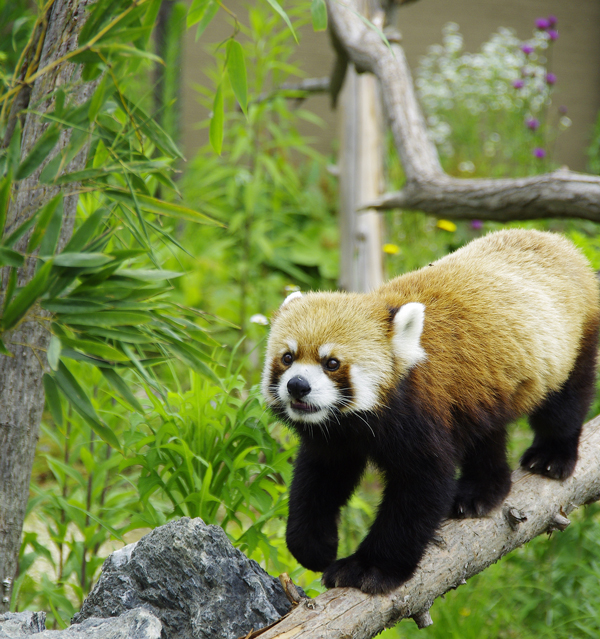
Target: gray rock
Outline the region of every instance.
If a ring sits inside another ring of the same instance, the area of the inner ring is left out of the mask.
[[[73,621],[79,623],[89,617],[113,617],[133,608],[142,607],[156,615],[162,621],[163,639],[235,639],[275,621],[288,611],[291,607],[278,580],[270,576],[255,562],[233,547],[220,527],[206,524],[200,519],[183,518],[155,529],[135,544],[131,544],[109,556],[104,563],[101,577]]]
[[[14,617],[24,617],[28,615],[42,615],[45,619],[45,613],[16,613],[12,614],[13,619],[2,619],[8,615],[0,616],[0,639],[21,639],[35,634],[35,639],[159,639],[161,635],[161,622],[147,610],[141,609],[136,609],[127,612],[118,618],[101,619],[97,618],[90,618],[77,625],[73,625],[64,630],[43,630],[43,620],[41,627],[35,623],[27,623],[25,619],[14,619]]]
[[[9,613],[0,614],[0,638],[16,636],[25,636],[40,632],[45,630],[46,612],[36,612],[26,611],[18,613]]]

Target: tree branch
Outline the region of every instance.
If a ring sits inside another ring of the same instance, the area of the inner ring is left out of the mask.
[[[394,141],[406,178],[406,185],[402,191],[386,195],[375,202],[364,203],[364,208],[410,208],[449,218],[492,220],[502,221],[548,217],[575,217],[599,221],[600,217],[600,177],[575,173],[565,169],[529,178],[507,179],[463,179],[450,177],[443,172],[435,146],[428,136],[426,124],[417,100],[409,68],[403,50],[395,38],[388,38],[390,45],[383,41],[380,34],[362,21],[356,9],[356,0],[347,0],[343,3],[327,0],[328,13],[332,30],[354,64],[376,75],[381,84],[383,99]]]
[[[600,499],[600,416],[584,425],[579,448],[579,461],[573,476],[561,482],[530,474],[520,469],[513,472],[513,487],[503,505],[484,518],[446,521],[440,529],[435,544],[429,547],[415,576],[398,589],[387,595],[371,596],[355,589],[343,588],[332,589],[313,600],[304,600],[285,618],[261,635],[261,639],[291,638],[314,639],[369,639],[404,618],[412,617],[421,628],[431,624],[429,609],[436,598],[465,583],[467,579],[483,570],[506,554],[540,534],[565,529],[569,523],[567,516],[575,508]]]

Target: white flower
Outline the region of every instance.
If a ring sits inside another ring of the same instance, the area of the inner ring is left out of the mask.
[[[250,317],[250,323],[258,324],[261,325],[266,326],[270,323],[269,322],[266,316],[261,314],[255,314]]]

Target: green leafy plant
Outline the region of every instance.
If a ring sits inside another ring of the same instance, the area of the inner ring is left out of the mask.
[[[193,253],[201,256],[197,262],[183,260],[189,274],[177,283],[187,304],[197,305],[227,320],[240,329],[222,326],[220,337],[232,346],[243,334],[248,350],[266,334],[263,325],[270,310],[277,307],[290,287],[334,288],[337,274],[337,230],[333,216],[335,181],[326,173],[324,159],[312,150],[309,140],[299,134],[295,126],[301,117],[318,123],[313,115],[301,108],[293,109],[288,99],[275,90],[290,76],[301,75],[301,70],[289,60],[295,46],[290,32],[266,5],[249,6],[249,27],[239,26],[244,38],[240,46],[229,43],[217,50],[213,79],[224,105],[225,126],[221,157],[216,157],[210,148],[201,149],[182,179],[182,192],[189,207],[203,201],[207,213],[228,225],[226,231],[214,228],[193,239]],[[233,58],[242,59],[248,64],[247,108],[231,67]],[[302,6],[289,8],[288,13],[297,31],[306,22],[308,14]],[[212,119],[204,124],[214,128],[213,88],[199,88],[201,100],[213,111]],[[255,382],[256,372],[246,368],[246,374]],[[256,359],[249,359],[249,364],[258,369]],[[184,229],[181,236],[190,234]]]

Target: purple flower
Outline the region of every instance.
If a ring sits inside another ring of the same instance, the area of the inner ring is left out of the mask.
[[[555,74],[553,73],[547,73],[546,77],[546,81],[548,85],[553,85],[555,84],[557,79]]]
[[[535,24],[536,28],[540,30],[546,30],[551,26],[549,22],[546,18],[540,18],[536,19]]]
[[[557,23],[557,19],[556,16],[552,15],[551,15],[549,16],[548,16],[547,20],[550,27],[554,27]]]
[[[521,79],[516,79],[518,80],[514,80],[512,84],[515,89],[520,89],[524,87],[524,81]]]
[[[556,41],[558,39],[559,35],[558,31],[554,29],[549,29],[547,32],[550,40],[552,41]]]
[[[558,109],[558,110],[561,115],[565,115],[568,111],[567,107],[563,105],[561,105]]]
[[[483,225],[483,222],[480,220],[472,220],[471,223],[471,228],[474,230],[478,230],[482,229]]]
[[[533,53],[534,51],[534,47],[529,44],[524,44],[521,46],[521,50],[527,55],[529,55]]]
[[[546,154],[546,152],[543,148],[537,147],[533,150],[533,154],[535,158],[541,159],[545,158]]]
[[[530,130],[534,131],[538,129],[540,124],[538,119],[531,117],[526,120],[526,125]]]

